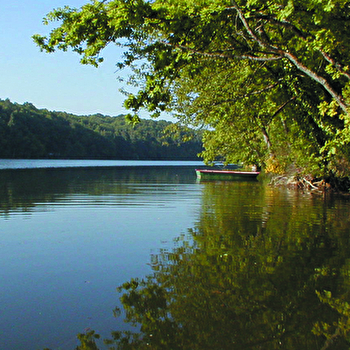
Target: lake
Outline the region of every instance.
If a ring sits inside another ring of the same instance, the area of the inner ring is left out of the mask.
[[[120,345],[120,339],[133,344],[135,349],[324,349],[349,349],[350,233],[350,202],[347,196],[315,194],[268,186],[264,181],[231,181],[199,182],[193,169],[202,163],[194,162],[0,160],[0,232],[1,237],[0,274],[0,349],[9,350],[19,349],[34,350],[49,348],[53,350],[73,350],[78,345],[77,334],[94,330],[114,346]],[[97,340],[98,347],[105,350],[102,340]]]

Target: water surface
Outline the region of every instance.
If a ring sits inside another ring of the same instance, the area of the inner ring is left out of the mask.
[[[55,159],[0,159],[0,169],[24,169],[47,168],[61,168],[84,167],[115,167],[138,166],[195,166],[202,165],[202,163],[197,161],[150,161],[146,160],[142,161],[128,160],[69,160],[63,159],[59,160]]]
[[[47,346],[56,349],[72,349],[76,343],[76,334],[90,327],[106,334],[118,326],[112,311],[119,302],[115,288],[132,276],[143,276],[150,271],[150,254],[160,248],[169,246],[176,235],[187,230],[199,209],[201,190],[197,184],[192,167],[145,166],[137,167],[8,169],[0,172],[0,233],[1,237],[0,272],[0,348],[9,350],[16,349],[36,349]]]
[[[327,346],[327,338],[335,334],[337,349],[347,349],[348,320],[350,249],[350,207],[348,198],[332,195],[325,196],[273,188],[258,182],[197,182],[193,165],[159,164],[153,166],[134,163],[134,166],[86,167],[44,167],[0,170],[0,234],[1,242],[0,267],[0,349],[74,349],[77,344],[76,334],[92,329],[101,334],[103,338],[112,338],[111,332],[128,330],[135,332],[134,348],[141,348],[147,344],[153,348],[182,349],[321,349]],[[125,316],[142,324],[142,331],[123,321]],[[144,279],[149,279],[136,284],[124,284],[134,278]],[[116,319],[112,313],[116,306],[122,311]],[[129,314],[122,310],[128,304]],[[118,297],[125,293],[122,304]],[[120,293],[115,288],[123,284]]]

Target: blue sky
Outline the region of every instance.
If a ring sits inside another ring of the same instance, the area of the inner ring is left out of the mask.
[[[42,52],[34,43],[31,36],[37,33],[46,35],[49,31],[49,27],[42,25],[42,18],[53,9],[67,5],[71,7],[80,7],[89,0],[0,0],[0,99],[8,98],[13,102],[21,103],[28,102],[32,103],[38,108],[45,108],[56,111],[64,111],[80,115],[87,115],[97,113],[113,116],[128,112],[123,107],[124,96],[118,90],[124,86],[118,81],[115,64],[121,53],[117,47],[108,47],[104,54],[105,60],[99,68],[80,64],[78,55],[70,52],[57,52],[50,54]],[[147,114],[140,115],[145,118]]]

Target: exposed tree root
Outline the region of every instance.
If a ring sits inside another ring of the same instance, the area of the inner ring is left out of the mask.
[[[272,176],[271,179],[270,184],[274,186],[284,186],[296,188],[303,190],[322,193],[327,192],[334,192],[346,194],[350,194],[350,177],[342,178],[330,177],[322,179],[313,177],[309,175],[301,176],[299,175],[295,176],[281,175],[276,176]]]

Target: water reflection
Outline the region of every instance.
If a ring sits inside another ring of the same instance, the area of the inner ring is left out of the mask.
[[[30,213],[39,207],[43,211],[43,205],[47,207],[51,204],[86,206],[107,205],[151,205],[151,194],[166,195],[174,188],[168,185],[195,183],[195,176],[192,167],[179,167],[175,166],[167,167],[145,167],[122,167],[78,168],[53,168],[33,169],[9,169],[0,171],[0,216],[8,216],[17,212],[24,213]],[[142,194],[147,198],[143,201]]]
[[[6,349],[39,349],[44,336],[57,339],[46,344],[62,344],[62,338],[89,327],[105,333],[102,338],[108,338],[107,347],[125,349],[349,349],[349,329],[350,207],[348,199],[331,196],[325,198],[248,182],[219,182],[197,183],[193,168],[136,168],[104,169],[48,169],[0,171],[0,216],[2,227],[3,249],[0,255],[2,288],[0,295],[1,328],[6,336],[0,340]],[[118,283],[123,296],[115,311],[117,322],[102,321],[97,329],[98,317],[105,318],[105,309],[111,316],[117,295],[113,290]],[[93,332],[81,336],[81,349],[96,349]],[[25,338],[21,343],[6,341],[10,338]],[[64,350],[73,349],[73,345],[51,348]],[[98,348],[105,349],[102,340],[96,340]],[[31,220],[16,220],[23,217],[23,211]],[[126,327],[121,321],[124,317],[127,322]]]
[[[122,285],[120,290],[124,291],[122,299],[126,322],[141,324],[141,332],[114,332],[109,344],[117,344],[120,349],[349,349],[350,321],[349,317],[350,257],[349,235],[350,229],[349,204],[336,197],[324,199],[291,191],[279,191],[243,182],[239,184],[216,183],[206,184],[204,192],[200,219],[186,236],[179,236],[172,251],[163,251],[152,257],[154,273],[144,280],[132,280]]]
[[[195,182],[196,177],[193,168],[183,167],[147,167],[66,169],[33,169],[0,171],[0,236],[1,240],[0,255],[0,349],[13,350],[21,349],[38,350],[46,346],[56,350],[74,349],[76,334],[89,327],[95,329],[105,337],[111,329],[122,327],[127,329],[123,322],[115,319],[111,310],[119,300],[114,288],[133,276],[144,276],[150,272],[149,259],[150,252],[169,245],[177,234],[186,230],[193,221],[200,204],[201,188]]]

